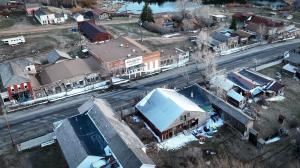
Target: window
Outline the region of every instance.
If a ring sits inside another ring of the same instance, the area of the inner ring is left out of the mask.
[[[188,112],[187,115],[187,117],[190,117],[190,112]]]
[[[79,85],[84,85],[84,82],[83,81],[79,81]]]

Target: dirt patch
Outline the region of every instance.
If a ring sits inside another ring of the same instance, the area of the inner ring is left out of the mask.
[[[67,164],[63,157],[63,156],[58,144],[53,145],[42,148],[36,148],[23,152],[16,153],[13,149],[10,153],[3,155],[0,156],[0,165],[6,168],[42,168],[40,167],[47,168],[62,168],[67,167]]]
[[[259,120],[255,123],[255,127],[260,128],[261,135],[266,135],[274,133],[281,125],[279,124],[278,119],[279,115],[283,115],[286,119],[286,123],[285,124],[287,128],[294,128],[300,125],[300,106],[299,102],[300,94],[300,82],[295,80],[292,76],[282,73],[282,82],[285,86],[284,91],[284,95],[285,99],[282,101],[273,102],[269,102],[267,108],[261,108],[259,111],[259,116],[260,114]],[[282,65],[278,65],[259,71],[262,73],[270,77],[275,78],[276,76],[276,72],[281,72]],[[265,127],[266,124],[269,127]]]
[[[136,115],[128,115],[130,116],[126,116],[125,119],[126,122],[132,130],[139,138],[144,144],[148,144],[152,142],[157,142],[157,141],[154,136],[146,127],[143,120],[139,117]]]
[[[162,38],[159,37],[155,38],[151,38],[147,39],[141,43],[151,50],[155,51],[156,50],[160,50],[174,48],[179,48],[185,50],[189,50],[190,47],[194,48],[195,44],[191,42],[191,41],[186,38],[188,37],[182,37],[166,38]]]
[[[65,30],[60,30],[52,31],[45,33],[38,34],[32,35],[28,35],[24,36],[26,40],[26,43],[18,45],[19,46],[11,46],[2,44],[0,47],[0,61],[8,60],[11,59],[16,58],[29,57],[40,58],[44,56],[50,51],[54,49],[59,49],[67,51],[69,51],[75,48],[79,45],[81,38],[80,34],[77,32],[72,32],[68,29],[63,29]]]

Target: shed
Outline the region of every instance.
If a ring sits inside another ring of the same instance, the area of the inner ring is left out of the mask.
[[[236,90],[231,89],[227,94],[227,101],[233,105],[237,107],[242,109],[242,107],[243,109],[246,103],[246,98],[240,94],[235,91]]]
[[[89,21],[78,22],[79,29],[82,34],[93,43],[94,42],[99,42],[109,40],[112,38],[111,34],[110,34],[102,27],[96,25],[96,24]]]
[[[70,55],[64,52],[60,51],[56,49],[54,49],[54,50],[49,53],[48,52],[47,59],[49,63],[55,63],[59,60],[67,59],[69,60],[73,59]]]

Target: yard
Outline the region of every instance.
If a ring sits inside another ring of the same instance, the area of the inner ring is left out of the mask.
[[[62,30],[57,30],[39,34],[24,35],[26,42],[22,44],[16,46],[12,46],[1,44],[0,49],[0,61],[3,61],[16,58],[29,57],[37,58],[38,60],[44,56],[50,51],[54,49],[64,50],[67,51],[71,50],[78,45],[81,39],[80,33],[76,32],[72,32],[68,29],[64,29]],[[10,38],[8,37],[1,37],[4,38]]]
[[[118,36],[122,35],[126,35],[131,38],[136,39],[140,39],[141,35],[141,31],[142,31],[142,35],[144,38],[151,37],[157,37],[161,35],[154,33],[148,31],[141,27],[136,23],[128,23],[126,24],[118,24],[107,26],[110,31],[114,34]]]

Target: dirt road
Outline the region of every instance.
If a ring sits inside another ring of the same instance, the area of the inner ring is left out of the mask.
[[[53,25],[35,26],[30,27],[23,29],[11,29],[1,30],[0,33],[0,37],[5,36],[14,35],[33,34],[33,33],[46,32],[53,30],[65,29],[75,27],[77,27],[77,23],[73,22],[75,23],[59,25]],[[120,20],[100,21],[99,21],[95,24],[100,25],[104,25],[119,24],[130,23],[134,23],[138,21],[137,17],[132,19]]]

